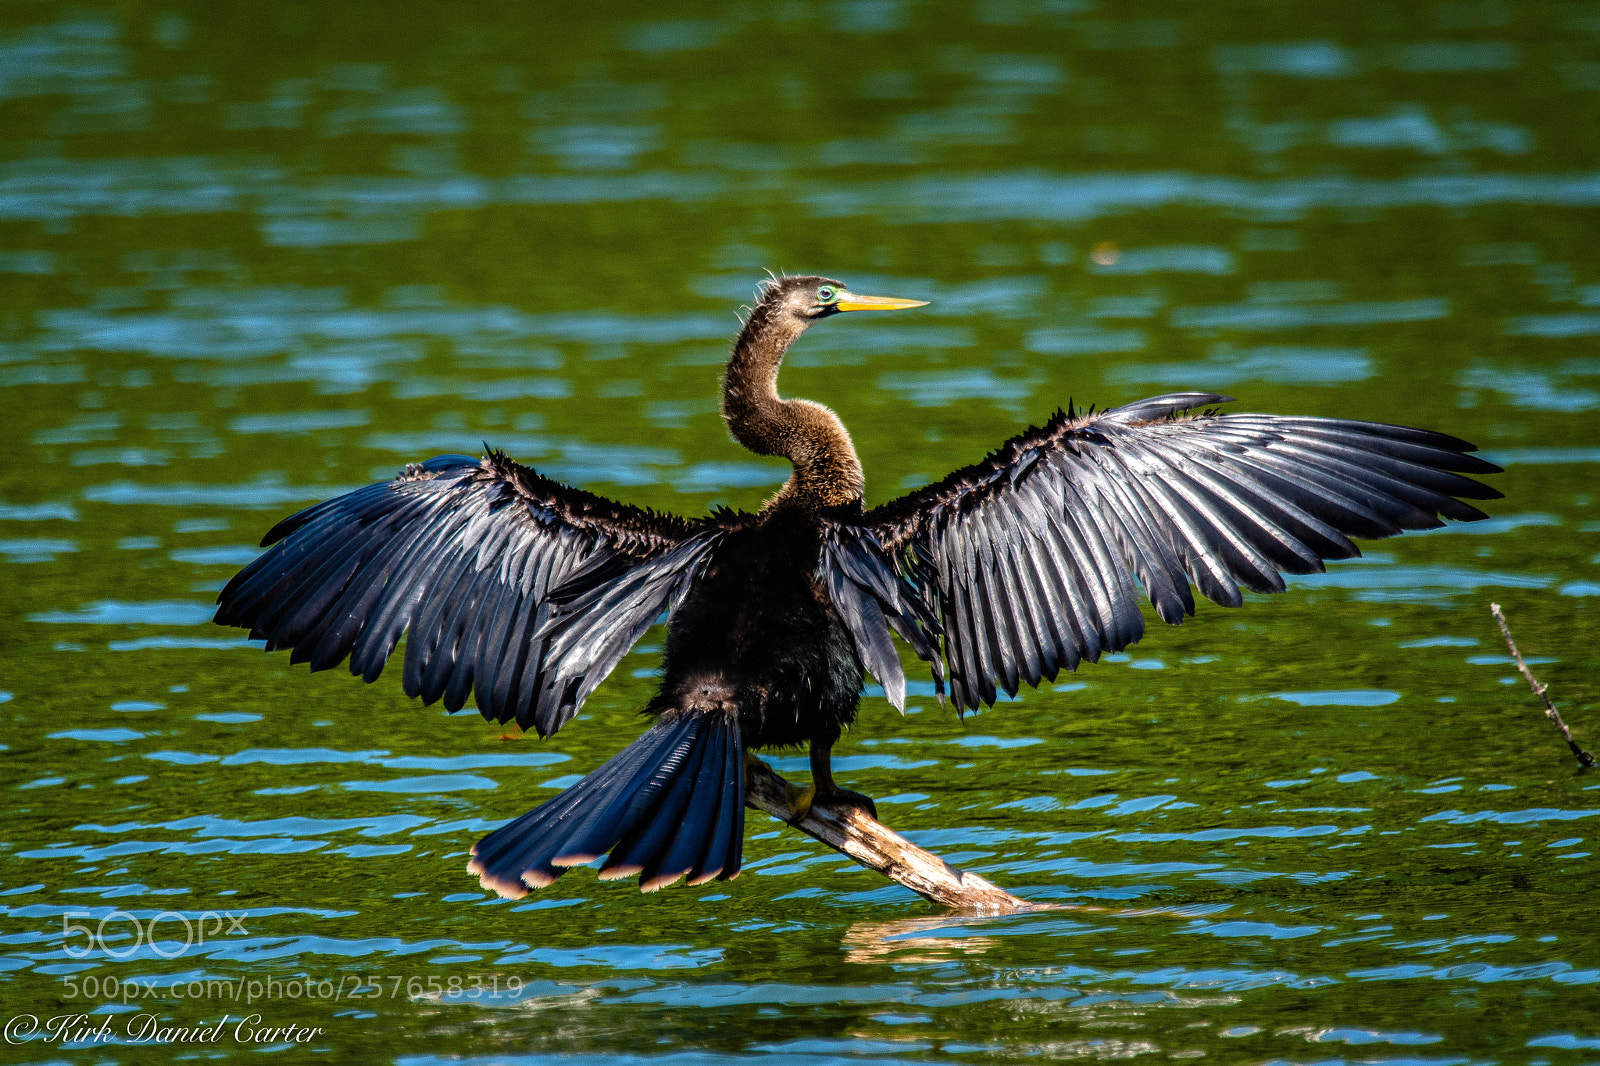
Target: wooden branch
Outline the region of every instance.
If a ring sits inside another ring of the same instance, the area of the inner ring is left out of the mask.
[[[746,803],[796,827],[859,863],[901,884],[930,901],[950,907],[989,913],[1005,913],[1034,908],[1030,903],[1009,894],[978,875],[957,870],[937,856],[913,844],[856,808],[837,809],[815,805],[803,820],[794,823],[796,813],[790,801],[791,785],[765,762],[751,758],[746,765]]]
[[[1491,603],[1490,610],[1498,624],[1503,637],[1514,658],[1517,668],[1544,705],[1546,715],[1555,725],[1582,767],[1589,768],[1597,765],[1596,757],[1576,743],[1559,713],[1547,694],[1548,686],[1538,681],[1525,662],[1513,639],[1499,603]]]

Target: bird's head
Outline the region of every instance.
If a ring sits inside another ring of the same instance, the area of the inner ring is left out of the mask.
[[[758,293],[757,308],[767,314],[793,318],[803,325],[841,312],[864,310],[894,310],[925,306],[927,301],[863,295],[851,292],[842,282],[819,276],[781,276],[762,283]]]

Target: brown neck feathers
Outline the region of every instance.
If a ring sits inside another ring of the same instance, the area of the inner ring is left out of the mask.
[[[777,494],[767,501],[766,509],[788,502],[817,507],[845,505],[861,501],[864,485],[862,469],[844,424],[830,409],[808,400],[784,400],[777,393],[777,376],[785,351],[809,324],[808,320],[764,302],[753,310],[735,344],[723,377],[722,412],[734,437],[746,448],[760,455],[781,455],[793,463],[794,472]]]

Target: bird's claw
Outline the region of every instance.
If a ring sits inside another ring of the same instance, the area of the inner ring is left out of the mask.
[[[874,801],[866,795],[850,790],[838,788],[819,794],[815,785],[802,790],[791,786],[788,797],[794,813],[788,824],[797,825],[806,819],[817,805],[836,809],[845,808],[855,808],[873,820],[877,820],[877,813]]]
[[[816,789],[814,785],[803,789],[799,789],[791,785],[788,790],[788,797],[790,805],[794,812],[788,824],[797,825],[809,816],[816,797]]]
[[[875,803],[869,796],[850,790],[836,788],[833,792],[823,797],[824,803],[835,808],[846,807],[853,807],[860,811],[869,818],[876,821],[878,817]]]

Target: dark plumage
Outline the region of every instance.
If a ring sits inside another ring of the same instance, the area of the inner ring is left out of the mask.
[[[493,451],[484,459],[445,455],[281,521],[262,542],[274,547],[238,574],[220,594],[217,617],[320,671],[349,658],[351,671],[372,682],[406,629],[405,692],[457,711],[472,693],[483,716],[550,734],[563,726],[663,610],[671,615],[661,688],[644,710],[656,720],[643,736],[572,788],[478,842],[470,868],[490,887],[514,896],[607,854],[601,878],[638,875],[643,889],[736,876],[741,862],[746,752],[809,744],[814,786],[796,802],[848,803],[873,811],[871,800],[833,784],[828,753],[855,715],[867,670],[901,708],[906,685],[891,632],[926,661],[959,710],[974,708],[1138,641],[1143,632],[1140,585],[1162,619],[1175,625],[1196,608],[1190,583],[1218,604],[1239,606],[1241,590],[1283,591],[1282,573],[1321,572],[1324,559],[1359,555],[1352,540],[1486,517],[1463,499],[1497,499],[1499,493],[1463,475],[1497,472],[1458,438],[1372,422],[1215,412],[1227,396],[1179,393],[1081,415],[1069,410],[1014,437],[985,459],[870,512],[862,509],[863,471],[842,422],[821,404],[780,398],[775,385],[784,351],[815,321],[843,311],[919,306],[917,302],[854,295],[831,279],[792,276],[765,284],[733,348],[723,381],[723,413],[735,438],[752,451],[789,458],[794,474],[757,514],[723,512],[688,520],[627,506],[551,481]]]

